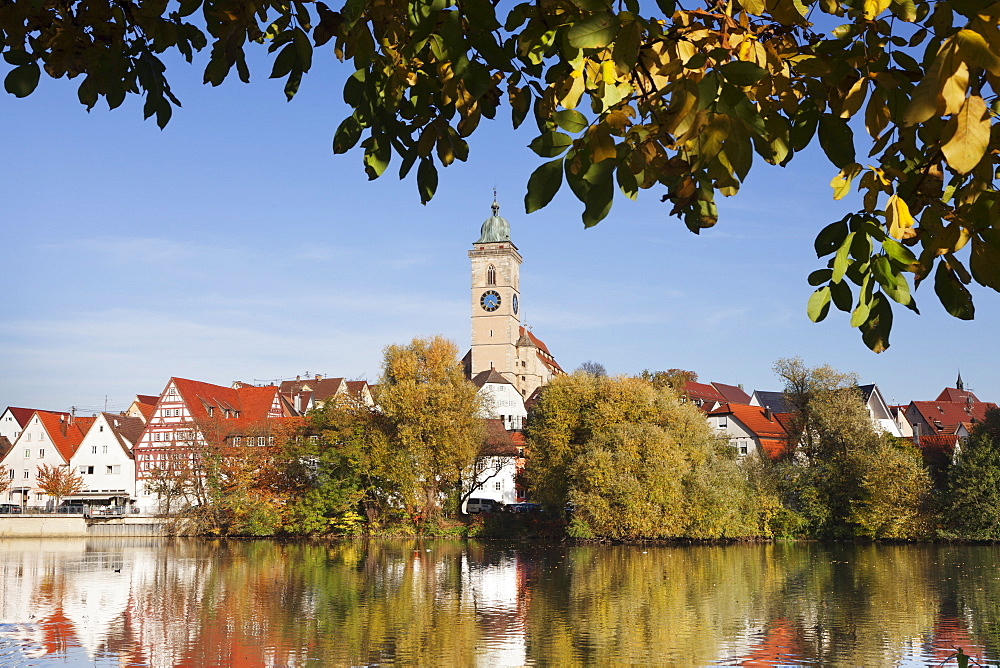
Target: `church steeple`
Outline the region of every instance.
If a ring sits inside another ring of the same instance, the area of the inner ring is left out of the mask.
[[[494,199],[492,205],[492,215],[483,222],[480,239],[476,243],[510,242],[510,230],[509,223],[499,215],[499,206],[496,196],[496,191],[494,188]]]
[[[960,391],[964,391],[964,384],[961,375],[960,371],[959,371],[956,383],[956,388]]]

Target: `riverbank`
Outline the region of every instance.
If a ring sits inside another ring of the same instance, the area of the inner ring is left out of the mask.
[[[168,520],[154,517],[85,517],[80,515],[30,514],[0,516],[0,538],[75,537],[133,537],[164,536],[168,535]]]

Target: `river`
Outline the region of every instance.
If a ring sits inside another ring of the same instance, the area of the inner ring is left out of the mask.
[[[508,666],[531,665],[957,665],[953,657],[958,646],[981,663],[1000,659],[1000,547],[955,545],[874,545],[794,543],[717,546],[587,546],[389,539],[324,542],[255,540],[83,539],[0,539],[0,666],[196,666],[405,665]]]

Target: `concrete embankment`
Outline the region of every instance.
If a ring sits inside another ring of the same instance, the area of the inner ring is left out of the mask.
[[[86,518],[79,515],[61,515],[25,514],[0,517],[0,538],[47,537],[149,536],[162,536],[167,535],[165,520],[159,518],[136,517]]]

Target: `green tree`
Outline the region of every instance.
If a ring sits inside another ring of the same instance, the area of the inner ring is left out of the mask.
[[[977,425],[962,447],[956,463],[948,471],[943,502],[943,524],[945,531],[954,536],[973,539],[996,540],[1000,537],[1000,411],[992,410],[987,413],[985,421]]]
[[[407,346],[392,345],[386,348],[379,385],[378,399],[379,411],[383,417],[380,430],[372,430],[368,444],[368,468],[398,497],[398,501],[412,517],[433,520],[440,514],[446,496],[460,494],[463,473],[470,469],[483,443],[485,432],[477,389],[465,379],[455,344],[441,337],[427,338],[416,338]]]
[[[993,131],[1000,60],[1000,9],[989,0],[729,0],[692,8],[676,0],[656,0],[656,10],[635,0],[550,0],[499,5],[485,0],[350,0],[338,8],[321,1],[187,0],[178,3],[7,0],[0,8],[6,91],[23,98],[36,88],[42,71],[52,77],[82,77],[76,93],[89,109],[103,98],[113,109],[130,94],[145,96],[144,114],[164,127],[178,102],[165,76],[164,52],[175,52],[191,63],[195,51],[211,46],[203,80],[217,86],[234,70],[248,83],[247,45],[258,44],[274,55],[270,77],[285,80],[284,95],[293,98],[319,47],[350,63],[342,95],[353,111],[337,128],[332,148],[339,154],[360,144],[368,177],[379,178],[397,155],[401,179],[414,172],[421,202],[434,197],[440,167],[469,157],[468,137],[506,101],[515,129],[531,114],[539,132],[529,146],[543,161],[528,178],[525,206],[528,213],[547,205],[565,182],[583,205],[583,223],[590,227],[609,215],[616,189],[629,198],[655,188],[689,229],[696,232],[717,223],[716,195],[735,196],[756,161],[784,166],[810,145],[818,144],[831,162],[833,198],[846,197],[856,181],[862,204],[855,212],[822,228],[815,241],[817,256],[830,259],[808,278],[817,288],[806,309],[813,320],[825,319],[831,304],[848,313],[871,350],[887,349],[894,303],[916,310],[910,287],[934,274],[934,292],[949,313],[965,320],[975,315],[968,283],[1000,289],[1000,229],[994,223],[1000,200],[993,179],[1000,157],[1000,136]]]
[[[551,508],[561,508],[567,502],[574,504],[574,531],[615,538],[718,537],[755,535],[756,524],[745,478],[735,461],[732,449],[715,437],[700,411],[671,390],[637,378],[606,378],[578,372],[557,378],[544,389],[528,420],[529,455],[526,467],[534,494]]]
[[[809,368],[797,358],[776,361],[774,370],[786,380],[785,396],[795,411],[789,423],[792,439],[802,456],[773,466],[787,508],[799,515],[799,521],[791,521],[789,526],[797,526],[809,536],[822,538],[860,536],[872,538],[906,538],[924,535],[927,531],[931,480],[918,452],[911,444],[899,442],[877,428],[855,383],[856,375],[838,372],[827,365]]]

